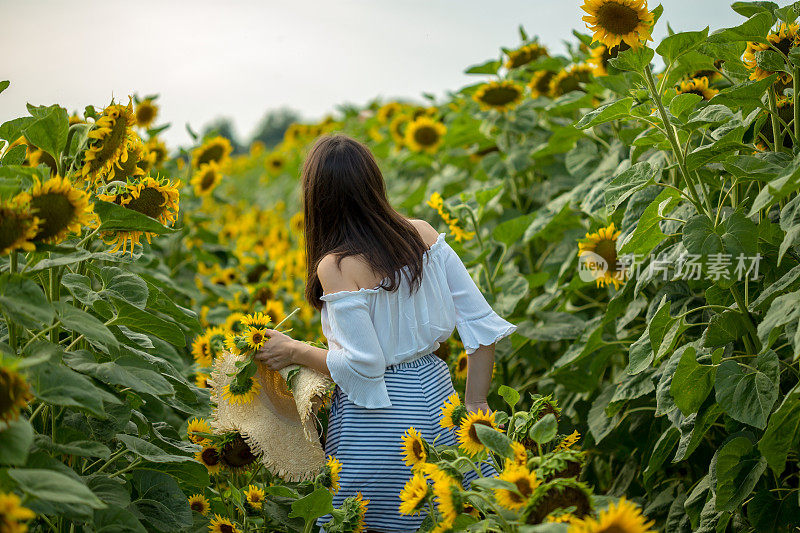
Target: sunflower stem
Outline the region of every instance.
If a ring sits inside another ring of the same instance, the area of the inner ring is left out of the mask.
[[[732,294],[740,311],[745,316],[745,324],[749,334],[752,338],[752,345],[748,347],[749,343],[746,335],[742,337],[747,347],[752,353],[754,355],[761,351],[761,346],[757,332],[752,320],[752,317],[748,310],[739,290],[735,285],[733,285],[729,288]]]
[[[783,151],[783,145],[780,133],[780,125],[778,120],[777,103],[777,97],[773,86],[771,86],[768,91],[769,106],[770,112],[770,116],[773,134],[773,151],[778,152]]]
[[[8,328],[9,338],[9,342],[13,354],[17,354],[18,341],[16,324],[10,320],[8,316],[4,314],[4,317]],[[16,250],[12,250],[9,259],[9,271],[13,276],[18,270],[18,258]]]
[[[683,178],[692,197],[692,201],[699,213],[704,213],[711,219],[711,210],[710,206],[704,207],[698,193],[687,169],[674,128],[666,112],[657,89],[651,68],[648,64],[644,69],[644,77],[651,97],[657,105],[660,114],[667,134],[667,138],[671,146],[674,156],[678,163],[678,167]]]
[[[793,86],[793,94],[792,98],[793,104],[793,124],[795,145],[797,145],[797,139],[800,139],[800,108],[797,104],[797,96],[800,84],[797,77],[800,77],[800,68],[794,66],[792,70]]]
[[[467,212],[470,217],[477,238],[481,249],[482,260],[482,264],[486,279],[489,291],[494,297],[495,291],[492,276],[486,257],[483,253],[485,249],[485,246],[482,238],[480,234],[479,228],[474,211],[468,206],[464,205],[463,207]]]

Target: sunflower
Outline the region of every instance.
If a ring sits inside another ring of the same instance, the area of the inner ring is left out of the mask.
[[[194,191],[197,196],[209,196],[222,180],[222,174],[219,167],[216,163],[207,163],[198,168],[194,173],[189,183],[194,187]]]
[[[405,130],[405,144],[410,150],[418,152],[435,153],[443,142],[447,129],[445,125],[426,116],[421,116],[408,124]]]
[[[440,193],[436,192],[433,192],[430,197],[426,204],[431,207],[438,211],[442,210],[444,206],[443,199]]]
[[[485,447],[478,437],[475,427],[479,424],[485,425],[497,430],[495,422],[495,413],[493,412],[478,410],[477,412],[468,413],[462,421],[457,432],[458,440],[461,448],[468,454],[474,455],[484,450]]]
[[[512,483],[516,486],[516,490],[504,489],[494,489],[495,498],[500,505],[511,510],[516,510],[524,506],[536,487],[541,483],[533,472],[528,471],[526,467],[512,465],[504,470],[497,478],[501,480]]]
[[[519,442],[513,441],[511,444],[511,450],[513,454],[513,458],[506,460],[511,462],[514,466],[518,466],[525,467],[528,460],[527,451],[524,445]]]
[[[419,514],[423,507],[430,491],[429,486],[425,477],[422,473],[416,472],[411,477],[399,494],[401,502],[399,506],[399,510],[401,514],[410,515]]]
[[[424,441],[420,433],[415,428],[410,427],[406,432],[402,438],[402,453],[404,456],[405,465],[413,467],[417,467],[426,462],[428,455],[426,450]]]
[[[154,121],[158,113],[159,108],[155,105],[153,100],[148,98],[143,100],[138,103],[135,109],[135,119],[137,126],[144,128],[148,128]]]
[[[630,47],[627,43],[622,42],[618,45],[610,48],[603,44],[600,44],[591,50],[591,56],[587,61],[594,66],[593,71],[593,75],[599,77],[608,75],[608,68],[610,59],[617,57],[620,52],[630,49]]]
[[[153,135],[145,144],[145,151],[146,155],[145,158],[150,168],[154,168],[163,164],[167,159],[169,153],[165,143],[164,143],[157,137]]]
[[[25,533],[27,530],[27,526],[21,522],[33,519],[36,515],[33,511],[23,506],[20,498],[15,493],[0,493],[0,530],[4,533]]]
[[[199,367],[206,368],[210,367],[212,363],[212,357],[210,345],[210,336],[207,331],[195,338],[192,344],[192,354],[196,363]]]
[[[254,398],[259,392],[261,388],[260,382],[253,376],[241,382],[237,379],[232,380],[230,384],[226,385],[223,393],[223,397],[232,404],[246,405],[252,402]]]
[[[380,107],[377,112],[376,116],[378,120],[381,124],[386,124],[391,121],[393,117],[394,117],[403,110],[403,105],[397,102],[388,102]]]
[[[235,433],[233,439],[229,439],[226,443],[222,445],[220,452],[220,460],[223,466],[227,469],[236,472],[247,468],[254,463],[257,458],[250,447],[244,439],[241,434]]]
[[[172,182],[165,178],[157,179],[147,176],[135,184],[129,186],[129,194],[122,203],[124,207],[136,211],[156,220],[165,225],[173,223],[177,218],[179,207],[179,194],[180,181]]]
[[[28,404],[33,398],[28,384],[22,376],[13,369],[6,367],[0,367],[0,420],[8,422],[18,419],[20,410],[26,408]]]
[[[190,441],[196,444],[203,445],[209,444],[210,442],[207,438],[194,434],[197,433],[212,433],[212,428],[205,419],[195,417],[187,424],[187,435]]]
[[[324,473],[325,477],[323,483],[332,493],[336,493],[339,489],[339,482],[342,465],[338,459],[329,454]]]
[[[32,251],[36,248],[32,242],[39,230],[39,218],[32,214],[27,196],[18,195],[7,201],[0,200],[0,256],[5,255],[17,249],[28,252]]]
[[[654,18],[652,13],[648,11],[646,0],[585,0],[582,8],[588,15],[581,18],[593,33],[593,42],[598,41],[610,48],[624,42],[632,48],[639,48],[643,41],[652,41],[651,33]]]
[[[579,242],[578,257],[586,261],[591,260],[591,264],[597,263],[599,267],[593,267],[593,272],[598,288],[613,283],[615,289],[619,288],[620,284],[625,281],[626,275],[624,268],[618,262],[617,257],[616,242],[621,232],[616,229],[613,222],[608,227],[600,228],[596,233],[586,233],[586,242]]]
[[[244,348],[245,341],[243,337],[231,332],[227,332],[229,333],[225,333],[224,340],[224,348],[229,352],[235,355],[242,355]]]
[[[127,157],[127,144],[136,136],[132,129],[135,123],[131,100],[126,106],[113,104],[106,108],[100,117],[96,120],[94,128],[89,132],[88,136],[91,142],[84,156],[84,164],[81,170],[81,176],[93,183],[105,179],[113,170],[114,165],[118,162],[124,163]]]
[[[458,427],[466,413],[466,408],[462,406],[458,393],[455,393],[448,397],[441,409],[442,414],[442,418],[440,421],[440,426],[444,428],[449,428]]]
[[[693,78],[688,80],[682,81],[676,89],[677,94],[686,94],[688,93],[700,95],[705,100],[709,100],[715,96],[719,92],[717,89],[709,88],[709,81],[707,77],[703,77],[699,78]]]
[[[274,175],[279,175],[286,166],[286,157],[280,152],[275,151],[267,155],[265,159],[265,166],[269,174]]]
[[[246,498],[247,504],[251,507],[256,510],[261,510],[265,497],[265,490],[255,485],[250,484],[244,493]]]
[[[405,131],[412,118],[404,113],[401,113],[393,117],[389,125],[389,131],[395,143],[399,146],[403,146],[405,142]]]
[[[259,350],[264,344],[268,339],[265,329],[253,327],[249,327],[245,333],[245,337],[248,347],[254,350]]]
[[[203,515],[207,515],[210,509],[210,504],[204,495],[199,494],[195,494],[188,498],[189,505],[191,510],[199,513]]]
[[[364,499],[360,490],[355,497],[356,511],[357,521],[356,526],[352,530],[353,533],[362,533],[365,529],[365,518],[367,510],[368,505],[371,500]]]
[[[261,312],[246,315],[241,318],[241,322],[244,327],[265,328],[271,323],[272,319],[270,316]]]
[[[467,376],[468,366],[468,357],[465,351],[462,351],[458,356],[455,366],[455,375],[456,379],[461,380],[465,380]]]
[[[42,164],[48,167],[51,175],[56,175],[58,172],[57,164],[54,158],[48,153],[41,149],[36,148],[29,144],[27,156],[28,165],[32,167],[36,167]],[[32,148],[36,149],[31,150]]]
[[[225,163],[229,157],[232,151],[232,147],[230,142],[227,138],[220,136],[216,136],[206,141],[199,147],[194,150],[192,156],[192,164],[193,168],[198,169],[204,165],[210,163],[221,165]]]
[[[457,223],[457,219],[454,219],[448,226],[452,235],[457,242],[461,242],[465,241],[470,240],[475,237],[475,232],[468,231],[460,227]]]
[[[199,388],[211,388],[208,381],[210,379],[210,375],[202,372],[198,372],[195,376],[195,386]]]
[[[777,31],[770,32],[767,36],[767,41],[771,44],[752,42],[748,42],[742,61],[748,69],[752,70],[750,77],[751,80],[760,80],[768,77],[774,72],[763,69],[759,66],[756,57],[757,53],[763,51],[771,49],[773,46],[787,56],[792,48],[800,43],[800,25],[781,23]]]
[[[144,161],[145,155],[144,145],[138,137],[130,139],[126,146],[126,156],[113,164],[111,170],[106,177],[106,181],[117,181],[126,182],[129,180],[136,179],[145,174],[145,170],[139,165]]]
[[[653,528],[654,522],[647,519],[636,505],[627,501],[623,496],[616,504],[611,503],[607,509],[600,512],[597,520],[590,517],[583,519],[574,519],[571,523],[568,533],[595,533],[612,531],[622,533],[656,533]]]
[[[571,508],[571,512],[577,520],[588,516],[592,510],[591,491],[586,484],[578,481],[574,478],[557,478],[538,485],[529,499],[522,515],[527,524],[537,524],[543,522],[550,516],[559,516]]]
[[[195,460],[203,464],[207,469],[210,474],[215,474],[219,472],[221,468],[221,458],[219,449],[212,445],[205,445],[203,449],[195,453]]]
[[[216,513],[214,517],[209,524],[209,533],[239,533],[239,529],[233,522],[228,519],[223,517]]]
[[[554,451],[558,451],[564,449],[570,449],[580,438],[580,434],[576,429],[573,433],[563,438],[556,447]]]
[[[461,499],[460,492],[462,487],[451,476],[440,470],[439,470],[431,476],[433,481],[433,491],[436,501],[438,510],[442,515],[444,524],[448,527],[452,525],[459,513],[463,508],[463,503]]]
[[[128,183],[122,190],[118,190],[110,194],[106,193],[101,193],[97,196],[102,200],[115,203],[133,211],[141,213],[165,225],[173,223],[177,218],[179,206],[179,194],[180,180],[174,183],[164,178],[156,179],[148,176],[135,183]],[[110,250],[113,254],[121,249],[124,254],[130,242],[130,252],[133,253],[134,246],[139,244],[143,236],[149,244],[155,233],[151,232],[132,230],[119,230],[102,233],[102,237],[107,244],[115,246]]]
[[[505,112],[510,110],[517,106],[522,100],[523,92],[523,87],[510,80],[504,80],[500,81],[494,81],[484,84],[473,94],[473,98],[480,106],[482,110],[495,110],[501,112]]]
[[[34,240],[50,244],[57,244],[64,240],[70,232],[80,233],[82,226],[90,224],[93,219],[93,208],[89,203],[89,194],[82,190],[75,188],[69,179],[55,176],[42,183],[37,177],[30,192],[20,194],[18,202],[29,203],[32,211],[40,221],[37,230]]]
[[[508,58],[504,66],[509,70],[518,68],[538,59],[538,58],[548,56],[549,54],[546,48],[536,43],[532,43],[515,50],[507,52]]]
[[[536,98],[550,96],[550,84],[557,73],[549,70],[540,70],[535,73],[528,84],[528,86],[531,92],[531,97]]]
[[[228,330],[234,333],[240,333],[245,330],[240,320],[246,315],[240,312],[231,312],[226,318],[223,327]]]
[[[587,64],[575,64],[559,72],[550,80],[550,96],[554,97],[558,97],[573,91],[579,90],[583,90],[581,85],[590,81],[592,76],[593,68]]]

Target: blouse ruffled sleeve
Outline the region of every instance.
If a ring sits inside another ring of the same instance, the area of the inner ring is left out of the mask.
[[[344,291],[321,296],[326,306],[328,331],[325,332],[329,345],[326,363],[332,378],[352,402],[362,407],[373,409],[391,406],[384,378],[386,362],[369,310],[369,291]]]
[[[500,317],[491,307],[474,281],[459,256],[445,240],[444,245],[444,264],[447,275],[447,280],[454,302],[456,314],[456,326],[467,354],[471,354],[481,346],[489,346],[510,335],[516,330],[517,326]]]

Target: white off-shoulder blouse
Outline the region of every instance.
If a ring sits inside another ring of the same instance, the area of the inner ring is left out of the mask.
[[[423,273],[420,287],[412,293],[407,279],[403,275],[399,288],[391,292],[381,288],[340,291],[322,295],[321,323],[323,332],[328,342],[327,366],[334,381],[354,404],[372,409],[391,406],[384,379],[385,367],[415,359],[436,350],[457,328],[467,354],[471,354],[481,345],[490,345],[514,332],[518,328],[501,317],[492,309],[475,283],[458,255],[445,240],[444,232],[423,256]]]

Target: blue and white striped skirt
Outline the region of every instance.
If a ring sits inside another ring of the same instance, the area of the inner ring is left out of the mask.
[[[411,425],[430,443],[453,445],[457,443],[455,430],[440,427],[441,407],[447,398],[455,392],[447,364],[432,352],[412,361],[386,367],[385,380],[392,407],[369,409],[354,405],[337,386],[332,401],[325,450],[327,454],[335,456],[342,464],[339,483],[340,488],[333,498],[334,507],[340,506],[345,498],[361,493],[369,502],[365,519],[366,529],[384,532],[413,532],[420,527],[424,515],[408,516],[399,513],[399,494],[411,475],[410,467],[405,464],[402,454],[402,436]],[[481,469],[485,476],[497,475],[494,468],[485,462]],[[473,470],[465,474],[465,484],[478,477]],[[332,518],[328,515],[317,520],[320,526]]]

